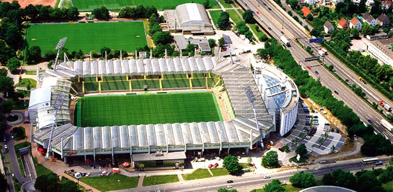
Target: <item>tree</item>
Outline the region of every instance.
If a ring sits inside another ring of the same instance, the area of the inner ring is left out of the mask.
[[[13,23],[12,23],[8,25],[5,30],[6,30],[4,35],[4,39],[7,44],[15,50],[17,50],[19,46],[21,46],[23,40],[21,32],[19,28]]]
[[[163,45],[171,43],[173,40],[173,36],[171,36],[170,32],[165,32],[159,31],[154,34],[152,38],[153,38],[153,40],[156,45],[159,44],[163,44]]]
[[[338,169],[333,172],[328,174],[326,174],[324,175],[322,181],[324,185],[330,185],[339,186],[352,189],[355,189],[356,185],[356,177],[350,172],[343,171],[342,169]]]
[[[162,32],[161,26],[157,23],[156,23],[152,25],[151,24],[149,32],[150,36],[152,36],[157,32]]]
[[[209,0],[205,0],[205,2],[203,4],[206,9],[210,8],[210,4]]]
[[[60,182],[58,176],[54,173],[48,173],[50,174],[38,176],[34,185],[35,189],[39,190],[43,192],[55,192],[59,191],[59,186]]]
[[[97,8],[92,11],[94,12],[92,12],[95,17],[96,18],[100,20],[109,20],[110,16],[109,14],[109,10],[104,6],[100,7],[102,8]]]
[[[313,174],[311,173],[305,172],[307,173],[296,173],[292,176],[290,178],[290,182],[291,182],[293,186],[297,187],[306,188],[317,185],[316,184],[316,180]]]
[[[273,179],[270,183],[266,184],[263,189],[264,189],[264,192],[284,192],[286,191],[284,187],[283,187],[281,182],[277,179]]]
[[[224,2],[228,4],[232,4],[234,2],[231,0],[224,0]]]
[[[225,41],[223,37],[222,37],[218,40],[219,46],[220,48],[224,47]]]
[[[235,174],[239,172],[242,168],[240,165],[236,156],[229,155],[224,158],[223,164],[230,174]]]
[[[308,14],[307,16],[307,20],[312,21],[313,21],[313,17],[312,14]]]
[[[67,12],[67,16],[69,20],[77,19],[79,15],[79,12],[77,8],[75,7],[70,7]]]
[[[39,11],[31,4],[30,4],[26,7],[25,7],[24,11],[24,15],[25,15],[31,19],[31,20],[35,20],[37,17],[39,13]]]
[[[253,11],[251,10],[246,10],[243,14],[242,16],[244,21],[247,23],[255,23],[255,20],[253,16]]]
[[[362,192],[379,192],[384,191],[381,185],[381,183],[377,178],[372,172],[373,171],[364,171],[360,173],[359,174],[357,178],[357,191]]]
[[[0,192],[6,192],[8,187],[7,181],[4,175],[0,173]]]
[[[304,157],[307,153],[307,149],[305,145],[303,144],[302,144],[298,146],[295,152],[295,153],[301,155],[299,156]]]
[[[0,39],[0,62],[2,63],[6,63],[7,60],[12,57],[15,56],[15,52],[12,48],[8,46],[6,42],[4,40]]]
[[[353,38],[358,39],[359,37],[359,30],[355,28],[352,28],[350,32],[350,34],[351,34]]]
[[[76,184],[75,182],[68,180],[65,181],[61,183],[60,191],[63,192],[76,192],[81,191],[78,188],[77,182]]]
[[[235,189],[219,188],[217,191],[218,192],[237,192],[237,190]]]
[[[226,29],[230,27],[231,24],[229,20],[229,14],[226,12],[222,12],[220,15],[219,20],[218,18],[217,24],[218,28],[222,29]]]
[[[14,84],[13,79],[7,76],[0,76],[0,92],[2,92],[5,96],[8,92],[8,96],[12,96],[14,93]]]
[[[13,108],[14,102],[12,99],[7,99],[9,100],[4,100],[1,105],[1,109],[2,111],[0,112],[7,114],[9,114]]]
[[[289,4],[292,9],[296,9],[297,5],[298,7],[299,2],[296,0],[290,0],[289,3]]]
[[[380,134],[372,134],[363,138],[365,141],[361,148],[361,151],[363,155],[370,156],[375,156],[385,154],[389,155],[390,154],[393,152],[393,146],[390,142],[390,141]]]
[[[7,69],[3,68],[0,68],[0,76],[7,76],[8,72]]]
[[[7,62],[7,68],[10,70],[8,71],[15,72],[21,65],[20,61],[15,57],[10,58]]]
[[[195,48],[194,44],[188,44],[185,50],[185,53],[189,56],[194,56],[195,54]]]
[[[211,49],[212,47],[212,49],[217,46],[216,41],[215,39],[208,39],[208,42]]]
[[[278,155],[276,151],[271,151],[267,152],[265,156],[262,157],[262,164],[264,167],[271,168],[275,168],[280,167],[278,159]]]
[[[41,51],[40,47],[36,46],[31,46],[33,47],[28,48],[26,52],[26,59],[28,63],[36,63],[40,61],[41,59]]]

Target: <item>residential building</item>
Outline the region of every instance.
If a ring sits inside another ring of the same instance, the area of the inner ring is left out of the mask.
[[[371,26],[375,26],[377,25],[377,21],[376,20],[373,16],[368,13],[364,13],[362,16],[362,21],[370,25]]]
[[[324,24],[324,31],[327,35],[328,34],[334,31],[334,27],[330,21],[326,21]]]
[[[383,13],[377,18],[377,21],[378,25],[385,27],[391,26],[390,25],[390,21],[388,17]]]
[[[310,5],[313,5],[317,2],[314,0],[305,0],[304,2]]]
[[[310,14],[311,14],[311,11],[308,7],[304,6],[303,7],[301,10],[303,12],[303,16],[306,17]]]
[[[204,54],[206,54],[211,53],[211,49],[209,45],[208,40],[207,38],[200,38],[202,39],[197,38],[193,38],[191,37],[187,39],[182,35],[175,35],[174,38],[176,45],[176,46],[180,52],[180,50],[184,50],[187,48],[188,44],[191,44],[195,46],[193,47],[198,47],[199,51]]]
[[[344,0],[332,0],[332,3],[335,5],[338,3],[342,2],[343,4]]]
[[[374,0],[367,0],[365,4],[366,4],[366,6],[370,7],[374,5]]]
[[[381,8],[384,10],[388,10],[392,5],[392,0],[383,0],[381,3]]]
[[[341,18],[338,23],[337,27],[344,30],[347,30],[348,26],[348,22],[345,18]]]
[[[350,22],[349,26],[351,29],[354,28],[359,30],[360,31],[362,27],[362,25],[360,21],[355,17],[353,17]]]
[[[389,39],[383,39],[367,42],[367,48],[368,52],[378,59],[380,61],[393,67],[393,53],[391,49],[389,49],[389,47],[391,48],[391,44],[393,43],[393,39],[391,38]]]

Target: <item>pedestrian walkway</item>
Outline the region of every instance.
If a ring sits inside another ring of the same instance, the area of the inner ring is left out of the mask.
[[[137,187],[143,187],[143,182],[145,175],[141,175],[139,178],[138,185]]]
[[[184,182],[184,180],[182,176],[182,174],[177,174],[179,181],[180,182]]]

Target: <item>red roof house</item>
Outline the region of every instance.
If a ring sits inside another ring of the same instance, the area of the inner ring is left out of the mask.
[[[303,7],[301,10],[303,12],[303,16],[306,17],[311,13],[311,11],[308,7],[304,6]]]

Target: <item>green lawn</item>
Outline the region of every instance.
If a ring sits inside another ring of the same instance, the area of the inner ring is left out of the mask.
[[[167,183],[178,182],[179,180],[177,175],[159,175],[155,176],[152,176],[144,177],[143,184],[143,186],[147,186],[154,185],[163,184]]]
[[[260,27],[256,24],[249,24],[249,25],[251,29],[256,35],[258,40],[260,39],[260,37],[265,35]],[[256,28],[260,29],[257,31]]]
[[[218,0],[224,8],[232,8],[231,4],[224,3],[226,2],[223,0]]]
[[[42,165],[37,163],[36,159],[34,157],[33,160],[34,166],[36,170],[37,177],[42,175],[46,175],[50,173],[51,173],[53,172]]]
[[[249,168],[251,166],[247,163],[239,163],[242,167],[243,168]]]
[[[393,181],[392,181],[382,184],[382,187],[387,191],[393,191]]]
[[[203,4],[206,0],[169,0],[165,1],[149,0],[72,0],[74,6],[78,8],[79,11],[83,11],[92,10],[99,7],[104,6],[109,9],[113,10],[117,10],[123,7],[132,6],[136,6],[142,4],[145,6],[153,6],[157,8],[158,10],[173,9],[178,5],[186,3],[193,3],[191,2]],[[218,4],[213,0],[209,0],[210,8],[219,8]]]
[[[84,177],[79,180],[101,191],[121,190],[122,189],[134,188],[138,186],[139,177],[129,177],[119,174],[113,174],[109,176],[97,177]]]
[[[214,169],[210,169],[214,176],[218,176],[227,175],[230,173],[226,170],[228,169],[222,168],[212,168]]]
[[[218,20],[220,16],[220,14],[224,11],[220,10],[216,10],[214,11],[209,11],[212,18],[212,20],[215,26],[217,26]]]
[[[190,174],[182,174],[184,180],[192,180],[206,178],[212,177],[208,171],[207,169],[198,169],[196,170]]]
[[[198,122],[219,121],[220,119],[215,103],[213,94],[209,92],[188,92],[186,93],[149,94],[137,95],[121,95],[99,96],[86,96],[78,100],[78,107],[81,107],[80,114],[78,114],[78,126],[111,126],[148,124],[171,123]]]
[[[16,86],[17,87],[27,87],[28,84],[30,84],[30,88],[36,88],[36,80],[28,78],[24,78],[26,79],[21,79],[23,80],[19,82]]]
[[[26,39],[29,47],[34,46],[40,46],[42,53],[52,50],[54,51],[57,44],[62,37],[68,37],[65,46],[69,51],[69,52],[82,50],[85,54],[94,50],[98,53],[104,46],[113,49],[120,49],[128,51],[133,51],[137,48],[146,46],[147,42],[143,22],[111,22],[89,23],[59,24],[48,24],[30,25],[27,30]]]
[[[239,16],[235,10],[227,10],[228,13],[230,17],[235,24],[237,24],[243,21],[243,19]]]

